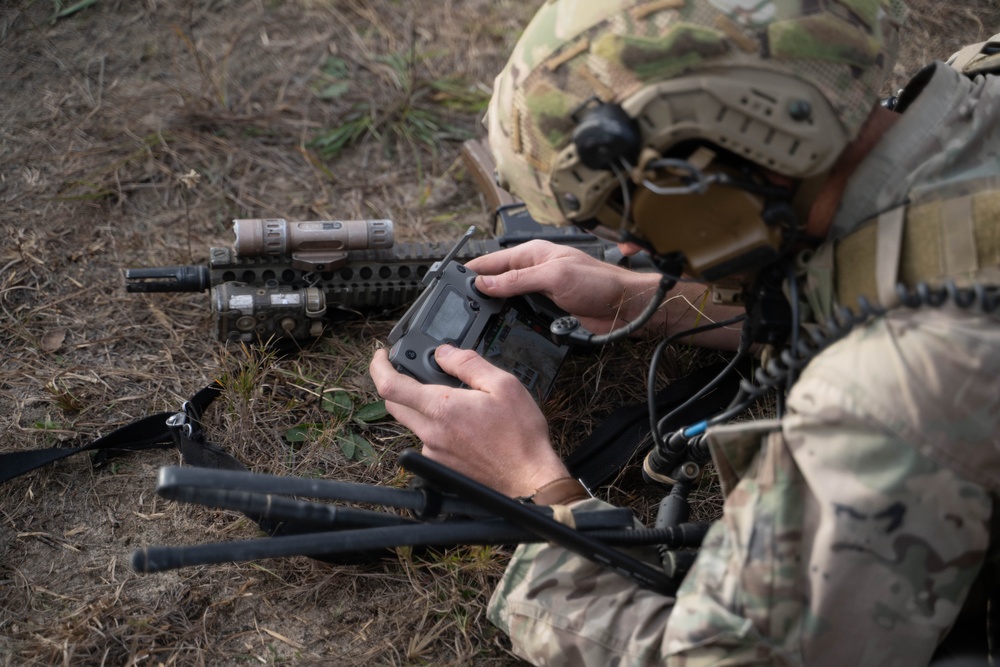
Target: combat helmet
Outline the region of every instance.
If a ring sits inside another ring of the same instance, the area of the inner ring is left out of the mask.
[[[900,0],[550,0],[541,7],[522,35],[495,85],[486,121],[499,183],[524,200],[534,218],[547,224],[578,224],[620,239],[635,238],[656,251],[684,254],[686,271],[707,279],[735,271],[777,251],[784,233],[780,216],[766,210],[767,183],[748,184],[731,169],[734,160],[794,179],[820,179],[868,117],[893,67],[905,9]],[[744,188],[720,187],[726,182],[743,182]],[[683,224],[693,216],[702,218],[697,225]],[[665,197],[694,193],[712,196],[690,197]]]

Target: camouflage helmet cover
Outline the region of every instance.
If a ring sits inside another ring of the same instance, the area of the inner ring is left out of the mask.
[[[740,82],[742,72],[757,70],[810,84],[829,108],[824,116],[836,119],[842,127],[832,129],[841,137],[837,152],[854,136],[870,113],[895,62],[898,34],[905,12],[902,0],[601,0],[548,0],[528,25],[496,82],[487,117],[489,141],[502,185],[525,201],[536,220],[559,225],[567,221],[553,194],[551,176],[561,152],[570,145],[574,126],[573,112],[593,98],[621,104],[663,82],[712,73]]]

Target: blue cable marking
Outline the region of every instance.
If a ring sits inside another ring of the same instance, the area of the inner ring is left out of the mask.
[[[685,429],[683,432],[684,437],[691,438],[703,434],[707,428],[708,423],[706,419]]]

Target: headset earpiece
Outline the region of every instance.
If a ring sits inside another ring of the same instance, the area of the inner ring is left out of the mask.
[[[579,123],[573,132],[572,140],[580,160],[586,167],[596,170],[605,170],[619,164],[622,158],[634,165],[637,161],[642,147],[641,133],[637,122],[629,116],[620,105],[602,103],[585,110]]]

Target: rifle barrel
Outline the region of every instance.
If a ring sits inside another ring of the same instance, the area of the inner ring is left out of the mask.
[[[202,265],[179,266],[152,268],[131,268],[125,270],[126,291],[132,293],[194,292],[205,292],[211,287],[211,277],[209,267]]]

